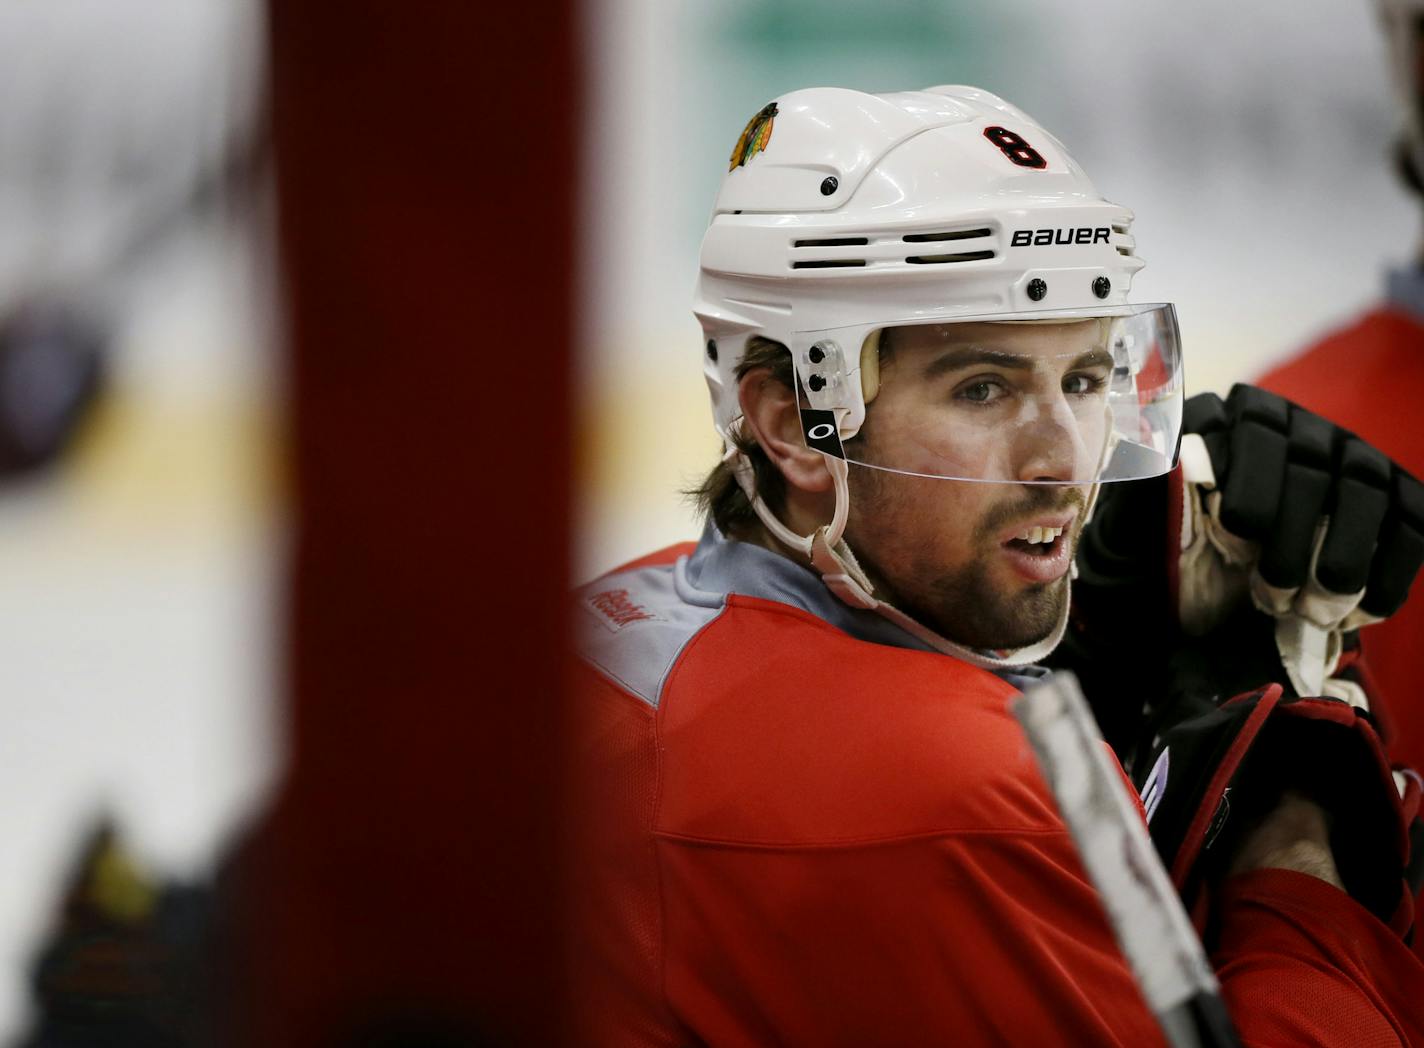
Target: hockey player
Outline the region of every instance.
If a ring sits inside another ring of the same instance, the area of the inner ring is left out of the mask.
[[[1419,426],[1417,406],[1424,395],[1424,270],[1418,262],[1390,274],[1386,300],[1347,326],[1332,333],[1264,376],[1259,384],[1312,409],[1363,437],[1417,476],[1424,476],[1424,429]],[[1417,591],[1401,612],[1368,632],[1366,643],[1367,658],[1382,700],[1376,712],[1387,725],[1391,755],[1412,766],[1424,766],[1424,704],[1414,699],[1419,687],[1417,658],[1424,641],[1424,596]],[[1380,0],[1394,83],[1404,120],[1396,156],[1402,174],[1411,191],[1424,194],[1424,114],[1421,110],[1424,70],[1419,57],[1424,41],[1424,0]]]
[[[616,1045],[1152,1044],[1161,1042],[1007,704],[1068,630],[1072,554],[1102,489],[1147,484],[1163,502],[1128,529],[1164,536],[1170,517],[1212,534],[1223,500],[1197,498],[1216,481],[1260,475],[1247,436],[1261,402],[1242,393],[1188,437],[1193,475],[1166,490],[1184,416],[1178,331],[1172,306],[1127,303],[1137,258],[1127,211],[1102,199],[1060,143],[1017,108],[971,87],[882,95],[811,88],[765,106],[737,141],[703,244],[695,310],[704,328],[703,365],[726,455],[699,492],[710,519],[700,543],[658,552],[587,585],[578,595],[571,797],[574,1042]],[[1152,805],[1177,835],[1158,842],[1200,919],[1238,1028],[1251,1043],[1376,1044],[1424,1041],[1424,972],[1400,939],[1408,924],[1400,802],[1368,723],[1335,699],[1285,701],[1276,683],[1170,732],[1179,769],[1158,771]],[[1206,553],[1217,581],[1199,604],[1236,604],[1251,555],[1229,564]],[[1284,758],[1299,751],[1330,762],[1336,792],[1314,790]],[[1344,860],[1330,827],[1343,813],[1370,830],[1366,851]],[[1246,822],[1218,810],[1232,788],[1251,801]]]
[[[1414,474],[1424,477],[1424,431],[1419,428],[1415,406],[1424,394],[1424,269],[1419,261],[1389,274],[1386,300],[1350,324],[1331,333],[1260,378],[1261,385],[1310,408],[1364,437]],[[1398,614],[1368,631],[1365,647],[1377,694],[1375,705],[1392,758],[1414,767],[1424,765],[1424,705],[1417,701],[1417,654],[1424,643],[1424,595],[1416,584],[1414,596]],[[1419,0],[1380,0],[1393,80],[1404,121],[1396,152],[1399,171],[1412,192],[1424,195],[1424,115],[1421,111],[1421,27],[1424,23],[1424,3]],[[1424,957],[1424,935],[1415,939],[1415,951]]]

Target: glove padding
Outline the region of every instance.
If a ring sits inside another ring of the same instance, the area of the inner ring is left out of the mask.
[[[1424,559],[1424,486],[1373,447],[1340,427],[1267,391],[1237,384],[1224,402],[1211,393],[1189,399],[1184,411],[1181,468],[1173,475],[1172,492],[1179,506],[1175,588],[1178,619],[1185,633],[1201,636],[1217,628],[1248,593],[1254,606],[1276,620],[1275,637],[1284,667],[1297,694],[1330,693],[1359,704],[1361,691],[1328,683],[1340,660],[1346,633],[1389,616],[1400,608]]]
[[[1169,477],[1104,485],[1077,549],[1073,628],[1053,663],[1078,670],[1109,741],[1128,760],[1144,689],[1160,697],[1167,688],[1163,669],[1187,637],[1221,648],[1220,662],[1258,673],[1254,678],[1235,677],[1223,697],[1272,681],[1287,684],[1295,695],[1329,694],[1366,706],[1366,690],[1340,673],[1358,627],[1393,613],[1404,600],[1424,557],[1424,486],[1352,434],[1272,394],[1238,384],[1225,401],[1208,393],[1186,402],[1181,464]],[[1243,616],[1262,620],[1242,627]]]
[[[1279,685],[1271,685],[1216,706],[1205,702],[1163,731],[1152,760],[1143,761],[1134,779],[1142,791],[1152,839],[1200,931],[1208,931],[1212,893],[1243,839],[1289,789],[1302,793],[1325,809],[1331,824],[1331,847],[1346,891],[1399,934],[1406,935],[1413,922],[1413,891],[1406,880],[1409,827],[1415,820],[1420,795],[1418,777],[1404,778],[1392,774],[1368,715],[1339,700],[1326,698],[1286,699]]]

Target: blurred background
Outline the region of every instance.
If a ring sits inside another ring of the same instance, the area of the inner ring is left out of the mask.
[[[277,709],[290,503],[282,478],[282,314],[265,158],[263,4],[243,0],[0,0],[0,441],[6,449],[0,512],[0,1043],[11,1043],[33,1012],[26,981],[82,836],[107,812],[144,868],[172,878],[203,878],[222,846],[272,791],[284,748]],[[694,485],[719,453],[699,372],[700,335],[688,309],[699,240],[730,149],[748,118],[776,94],[825,83],[878,91],[956,82],[988,87],[1029,112],[1064,141],[1107,197],[1135,209],[1137,249],[1149,264],[1134,283],[1136,300],[1176,302],[1186,343],[1189,391],[1225,391],[1378,298],[1386,268],[1412,258],[1419,232],[1418,207],[1394,177],[1389,154],[1396,123],[1374,6],[1367,0],[1190,3],[929,0],[588,0],[577,12],[583,38],[580,177],[579,324],[573,448],[580,495],[573,574],[581,579],[699,530],[679,490]],[[514,75],[489,106],[518,107],[529,86]],[[538,207],[511,185],[481,208]],[[471,430],[460,469],[480,470],[481,433]],[[480,133],[478,112],[448,127],[451,143]],[[471,316],[469,353],[488,351]],[[478,63],[483,42],[461,42]]]
[[[241,0],[3,0],[0,8],[0,585],[0,1043],[11,1044],[32,1011],[26,981],[83,837],[106,814],[116,821],[143,862],[174,877],[195,878],[210,865],[216,848],[269,784],[280,747],[272,730],[278,585],[284,524],[274,461],[278,403],[272,349],[274,279],[266,240],[262,178],[241,169],[256,161],[262,54],[261,4]]]

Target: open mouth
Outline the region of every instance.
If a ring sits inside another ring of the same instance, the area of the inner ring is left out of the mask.
[[[1070,545],[1074,514],[1057,517],[1053,521],[1029,525],[1014,535],[1003,537],[1001,548],[1006,556],[1007,562],[1020,577],[1032,583],[1043,584],[1054,582],[1069,572],[1071,557]]]
[[[1035,526],[1010,539],[1005,545],[1033,556],[1050,557],[1057,553],[1062,543],[1066,527],[1047,527]]]

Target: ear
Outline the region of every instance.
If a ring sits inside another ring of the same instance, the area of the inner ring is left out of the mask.
[[[833,481],[822,454],[806,446],[802,432],[798,404],[794,392],[773,376],[770,368],[756,368],[749,371],[738,381],[738,393],[745,424],[763,450],[792,487],[808,492],[824,492],[832,489]]]

